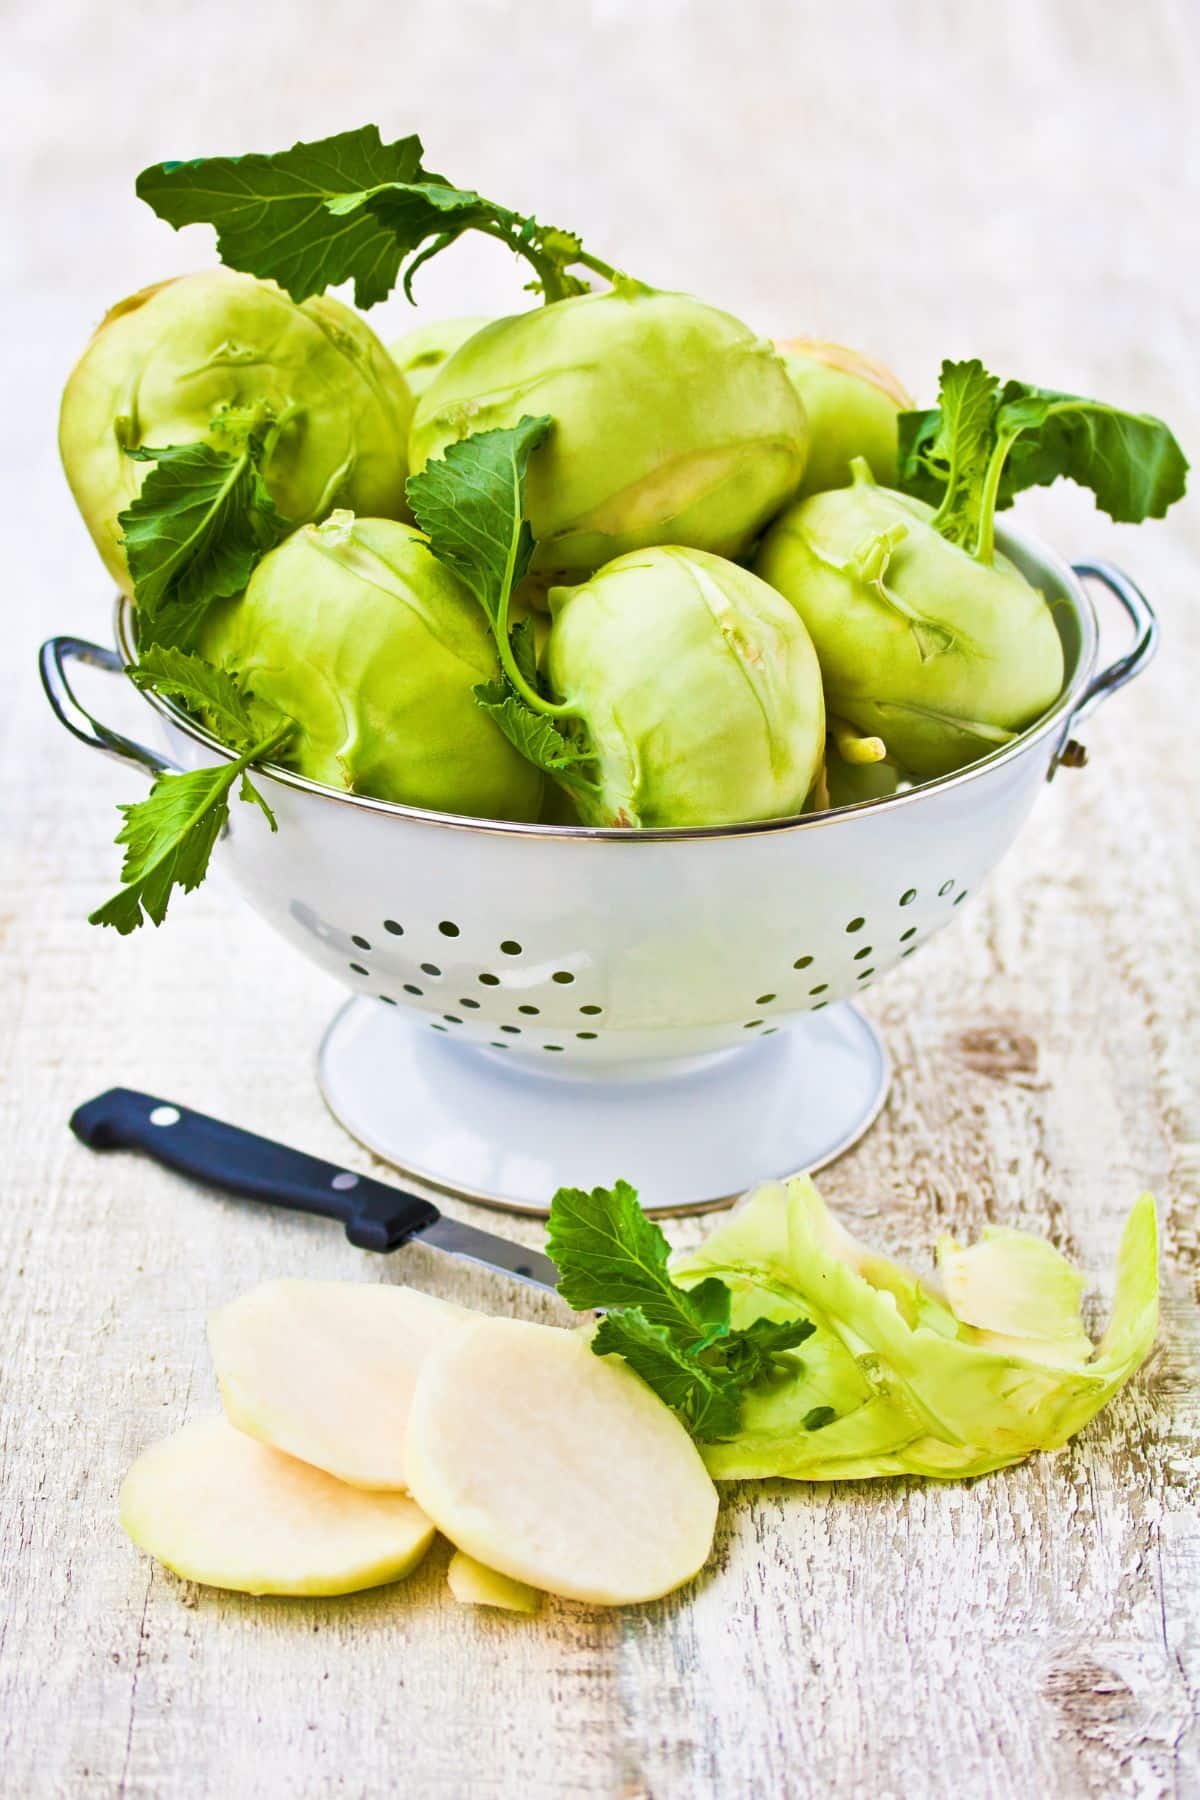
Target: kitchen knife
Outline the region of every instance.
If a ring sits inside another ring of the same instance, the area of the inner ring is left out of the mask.
[[[124,1088],[113,1088],[77,1108],[69,1122],[74,1135],[94,1150],[139,1149],[171,1169],[245,1198],[342,1221],[349,1241],[358,1248],[382,1252],[395,1250],[413,1239],[548,1290],[555,1289],[560,1273],[546,1255],[443,1215],[431,1201],[162,1099]]]

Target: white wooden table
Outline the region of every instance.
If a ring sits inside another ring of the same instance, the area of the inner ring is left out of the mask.
[[[316,1098],[311,1049],[339,996],[215,884],[176,907],[167,929],[120,943],[83,922],[114,882],[113,805],[140,785],[54,729],[32,676],[36,640],[54,629],[106,635],[106,584],[58,477],[52,437],[57,390],[86,331],[109,300],[209,255],[207,240],[176,239],[133,200],[134,171],[160,156],[275,146],[375,117],[386,130],[422,129],[437,167],[572,225],[639,274],[708,295],[777,332],[811,330],[875,349],[929,396],[941,355],[980,352],[994,368],[1165,413],[1193,451],[1200,445],[1194,119],[1200,67],[1197,13],[1178,0],[1099,10],[1082,0],[797,9],[783,0],[617,0],[549,11],[510,0],[160,3],[154,10],[23,0],[10,7],[0,120],[13,212],[4,242],[6,621],[0,670],[0,1456],[0,1789],[6,1796],[485,1795],[1181,1796],[1200,1791],[1197,1483],[1198,885],[1195,733],[1200,542],[1194,507],[1137,533],[1112,527],[1070,491],[1034,496],[1022,516],[1069,554],[1109,554],[1139,576],[1162,610],[1166,646],[1154,670],[1088,728],[1091,767],[1055,781],[1018,846],[960,924],[870,997],[898,1069],[887,1115],[821,1184],[854,1223],[903,1255],[923,1256],[940,1228],[973,1234],[988,1219],[1039,1228],[1107,1277],[1123,1212],[1144,1184],[1160,1195],[1166,1249],[1162,1342],[1142,1378],[1066,1452],[968,1485],[748,1486],[728,1492],[713,1569],[693,1591],[645,1610],[603,1614],[552,1604],[533,1624],[455,1607],[439,1552],[408,1585],[337,1603],[254,1602],[185,1586],[136,1555],[114,1520],[119,1476],[145,1444],[215,1403],[202,1330],[207,1308],[269,1273],[398,1279],[318,1223],[239,1210],[130,1158],[99,1160],[76,1146],[64,1127],[74,1104],[112,1082],[148,1087],[366,1169]],[[517,298],[505,258],[469,248],[428,273],[424,296],[438,311],[497,311]],[[417,1248],[402,1265],[417,1284],[490,1307],[511,1296]],[[512,1294],[521,1313],[552,1317],[553,1302]]]

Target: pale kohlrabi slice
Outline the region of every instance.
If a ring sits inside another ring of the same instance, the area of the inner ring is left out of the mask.
[[[425,1363],[414,1393],[405,1447],[410,1492],[448,1538],[477,1561],[511,1578],[565,1597],[602,1605],[648,1601],[679,1587],[697,1573],[710,1553],[718,1498],[698,1452],[680,1421],[618,1357],[597,1357],[580,1333],[511,1320],[490,1319],[452,1338]]]
[[[238,1429],[358,1487],[378,1489],[405,1489],[404,1442],[411,1397],[424,1357],[478,1315],[412,1288],[379,1284],[275,1279],[247,1292],[210,1316],[209,1341],[226,1415]]]
[[[1152,1196],[1138,1199],[1123,1230],[1111,1324],[1097,1347],[1080,1341],[1077,1276],[1048,1245],[1033,1251],[1022,1233],[995,1233],[975,1252],[945,1248],[946,1298],[896,1262],[866,1250],[831,1217],[810,1180],[801,1179],[757,1189],[697,1249],[677,1260],[672,1271],[682,1283],[717,1275],[731,1286],[733,1326],[746,1327],[757,1317],[809,1317],[818,1329],[791,1357],[795,1373],[772,1388],[747,1393],[737,1437],[703,1447],[707,1466],[719,1478],[784,1476],[817,1480],[912,1473],[935,1476],[972,1476],[1062,1445],[1112,1397],[1145,1358],[1155,1338],[1158,1314],[1156,1217]]]
[[[120,1493],[120,1520],[134,1543],[181,1576],[208,1585],[256,1594],[325,1596],[343,1594],[397,1580],[409,1573],[428,1551],[435,1528],[412,1500],[397,1494],[363,1492],[243,1434],[219,1416],[193,1423],[145,1452],[128,1472]]]
[[[447,1581],[453,1596],[460,1604],[483,1606],[526,1614],[537,1613],[541,1603],[541,1592],[528,1584],[515,1580],[483,1564],[460,1550],[452,1555],[447,1571]]]

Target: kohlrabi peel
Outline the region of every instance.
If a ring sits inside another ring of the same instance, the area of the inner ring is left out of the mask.
[[[616,556],[651,545],[683,545],[731,557],[743,551],[795,490],[803,473],[807,443],[803,410],[773,347],[732,316],[695,299],[620,279],[611,291],[564,300],[538,310],[494,321],[463,344],[426,389],[417,406],[408,450],[414,472],[469,433],[514,425],[523,414],[549,414],[554,426],[529,463],[528,509],[535,542],[530,589],[583,579]]]
[[[551,590],[553,621],[545,669],[552,692],[586,730],[594,785],[575,796],[581,815],[591,825],[650,827],[708,825],[800,813],[820,767],[825,725],[820,673],[809,635],[794,609],[762,580],[727,560],[691,548],[657,547],[618,557],[581,586]]]
[[[852,1479],[900,1474],[945,1477],[975,1476],[1065,1443],[1101,1409],[1142,1363],[1152,1347],[1159,1320],[1155,1202],[1144,1194],[1131,1210],[1121,1239],[1111,1323],[1094,1349],[1079,1321],[1080,1280],[1053,1248],[1018,1232],[998,1233],[984,1240],[983,1255],[946,1245],[940,1255],[946,1290],[860,1245],[832,1219],[811,1181],[804,1178],[761,1188],[747,1198],[697,1250],[675,1259],[672,1274],[685,1285],[717,1277],[731,1288],[734,1325],[804,1316],[817,1327],[811,1338],[789,1354],[793,1372],[773,1387],[748,1391],[737,1436],[702,1447],[710,1471],[720,1479],[780,1476],[808,1480]],[[965,1270],[956,1258],[976,1259]]]
[[[946,774],[1006,744],[1047,709],[1060,693],[1064,667],[1062,644],[1047,600],[1002,553],[985,564],[935,530],[933,509],[917,499],[877,486],[862,462],[852,486],[814,495],[787,510],[768,532],[755,561],[755,571],[792,602],[808,629],[819,658],[828,707],[863,733],[880,736],[894,760],[919,779]]]
[[[332,297],[314,296],[298,305],[273,283],[228,270],[213,270],[159,283],[122,300],[107,313],[69,379],[62,400],[59,436],[63,465],[76,501],[110,574],[123,591],[132,592],[120,516],[135,499],[152,465],[129,454],[130,450],[203,444],[225,452],[247,424],[272,437],[262,476],[278,513],[292,525],[320,518],[336,506],[385,517],[404,515],[407,437],[413,402],[403,379],[374,333],[354,312]]]
[[[198,648],[208,659],[232,672],[265,703],[296,722],[287,760],[299,773],[332,787],[433,810],[518,820],[538,817],[542,792],[542,775],[515,751],[476,702],[474,688],[497,678],[500,666],[486,619],[454,572],[436,559],[419,531],[399,522],[336,513],[322,524],[298,530],[259,564],[243,597],[214,607],[203,628]]]
[[[853,458],[864,457],[878,482],[893,487],[897,479],[898,415],[916,404],[898,379],[886,366],[853,349],[823,340],[803,337],[777,341],[776,347],[804,408],[808,425],[808,458],[797,498],[851,484]]]

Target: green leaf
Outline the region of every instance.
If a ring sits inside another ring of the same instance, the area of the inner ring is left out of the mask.
[[[741,1386],[757,1386],[790,1372],[791,1364],[786,1353],[802,1344],[813,1334],[815,1327],[810,1320],[804,1318],[781,1321],[759,1318],[746,1328],[730,1330],[719,1343],[724,1365]]]
[[[650,1323],[640,1306],[608,1314],[598,1326],[591,1345],[597,1355],[620,1354],[656,1394],[683,1418],[693,1436],[702,1441],[734,1437],[739,1423],[741,1395],[740,1383],[723,1370],[706,1368],[695,1356],[679,1347],[667,1327]]]
[[[670,1328],[690,1343],[706,1343],[729,1322],[730,1295],[722,1282],[704,1282],[687,1292],[677,1286],[668,1272],[669,1246],[660,1228],[639,1206],[635,1188],[619,1179],[612,1189],[559,1189],[552,1200],[548,1223],[547,1250],[561,1273],[557,1291],[576,1311],[627,1306],[640,1308],[650,1324]]]
[[[227,453],[204,443],[126,450],[131,459],[156,463],[133,503],[119,516],[138,614],[139,643],[177,644],[188,641],[212,601],[242,593],[257,561],[291,529],[270,498],[261,474],[265,440],[258,432],[246,431],[238,448]]]
[[[980,508],[988,460],[995,445],[995,415],[999,384],[977,358],[964,362],[942,362],[938,408],[928,412],[901,414],[899,485],[937,507],[936,528],[950,541],[971,549],[978,535]]]
[[[571,792],[598,791],[597,785],[586,774],[592,763],[590,751],[572,742],[550,716],[533,710],[508,682],[497,681],[474,686],[475,701],[523,757]]]
[[[537,663],[536,641],[532,621],[527,617],[519,620],[510,630],[510,641],[515,665],[522,677],[531,688],[539,688],[540,678]]]
[[[898,486],[936,506],[935,527],[982,562],[992,559],[995,511],[1010,506],[1017,492],[1064,477],[1092,491],[1100,508],[1121,523],[1161,517],[1185,492],[1188,463],[1170,428],[1152,415],[1127,413],[1100,402],[1010,381],[1003,386],[976,360],[942,365],[938,409],[900,415]]]
[[[137,194],[174,228],[203,221],[217,227],[217,250],[226,265],[277,282],[296,302],[353,279],[356,305],[365,309],[388,296],[394,286],[405,251],[401,242],[373,211],[362,208],[340,217],[328,204],[389,183],[431,179],[421,167],[422,146],[415,134],[385,145],[377,127],[370,125],[274,154],[214,157],[153,165],[138,176]]]
[[[203,720],[221,740],[235,750],[241,750],[261,735],[243,693],[232,676],[199,656],[172,646],[154,645],[141,654],[138,665],[128,671],[130,680],[141,689],[156,691],[178,701]]]
[[[353,279],[356,305],[366,309],[389,295],[405,262],[404,289],[411,300],[411,279],[419,266],[472,229],[495,238],[531,263],[536,279],[531,283],[551,301],[586,291],[586,282],[566,272],[579,263],[613,279],[611,266],[585,253],[577,236],[502,207],[422,167],[422,142],[414,134],[386,145],[374,124],[272,154],[216,157],[155,165],[141,172],[137,194],[174,227],[205,221],[217,227],[217,251],[228,266],[277,281],[296,302]]]
[[[1124,412],[1095,401],[1009,381],[1001,392],[996,424],[999,441],[1016,438],[1005,466],[997,505],[1007,506],[1018,491],[1063,477],[1093,491],[1098,507],[1115,521],[1136,523],[1148,518],[1160,518],[1185,493],[1188,462],[1170,428],[1155,416]]]
[[[521,755],[571,793],[596,790],[585,771],[592,760],[578,720],[569,735],[557,722],[571,715],[570,705],[555,705],[542,693],[529,621],[521,620],[510,633],[507,620],[512,594],[528,570],[535,542],[524,509],[529,455],[544,440],[553,420],[525,416],[513,427],[477,433],[453,445],[407,482],[407,495],[417,523],[428,537],[433,554],[464,582],[487,615],[501,665],[501,679],[475,686],[475,700]]]
[[[527,572],[534,542],[523,504],[529,456],[544,440],[553,422],[548,416],[523,416],[514,427],[479,432],[447,447],[443,456],[430,462],[406,483],[407,498],[419,528],[426,533],[435,556],[458,574],[480,603],[496,631],[506,633],[506,609],[511,593]]]
[[[159,775],[145,801],[119,807],[125,821],[115,841],[126,847],[119,892],[89,916],[92,924],[112,927],[125,936],[149,919],[156,925],[163,923],[173,890],[193,891],[204,878],[213,848],[227,820],[229,795],[240,778],[239,798],[259,805],[274,831],[276,823],[269,807],[245,773],[253,762],[265,759],[282,744],[292,727],[287,720],[231,762],[184,773]]]
[[[730,1329],[731,1291],[721,1278],[703,1279],[686,1290],[676,1285],[668,1270],[669,1247],[663,1233],[639,1206],[635,1189],[621,1180],[611,1189],[559,1189],[552,1202],[546,1247],[560,1270],[559,1293],[577,1310],[606,1310],[591,1343],[596,1355],[620,1354],[702,1442],[731,1437],[737,1432],[745,1394],[793,1378],[798,1365],[789,1353],[811,1336],[814,1328],[806,1318],[755,1319],[738,1329]]]

